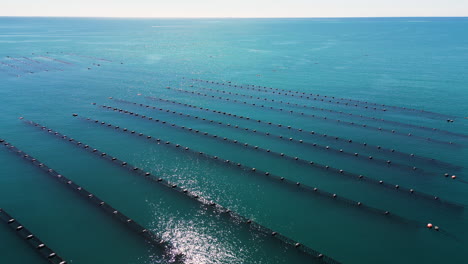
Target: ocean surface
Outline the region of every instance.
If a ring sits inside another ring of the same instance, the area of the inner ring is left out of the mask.
[[[341,263],[466,263],[468,243],[468,151],[468,18],[274,19],[110,19],[88,18],[2,18],[0,23],[0,138],[36,159],[35,164],[3,143],[0,147],[0,206],[67,262],[77,264],[108,263],[173,263],[180,254],[184,263]],[[4,222],[0,222],[0,263],[48,263],[41,255]],[[166,249],[157,246],[101,207],[35,165],[40,162],[77,184],[166,242]]]

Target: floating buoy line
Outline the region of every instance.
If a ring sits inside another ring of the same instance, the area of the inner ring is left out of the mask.
[[[269,155],[281,158],[305,165],[312,168],[316,168],[342,176],[354,178],[364,182],[368,182],[376,185],[388,188],[393,189],[399,193],[405,193],[415,197],[423,198],[430,201],[459,210],[463,210],[464,206],[453,202],[444,200],[439,197],[420,192],[416,192],[413,188],[407,188],[397,184],[392,184],[359,174],[349,172],[326,165],[319,164],[313,161],[305,160],[298,157],[293,157],[282,153],[274,152],[269,149],[265,149],[260,147],[241,142],[205,132],[182,126],[162,120],[153,118],[126,110],[104,105],[101,105],[100,108],[135,117],[136,118],[140,117],[141,119],[165,125],[176,129],[180,129],[206,137],[215,139],[219,141],[233,144],[256,151],[269,154]]]
[[[234,223],[239,224],[239,222],[251,228],[251,229],[274,238],[282,242],[286,245],[292,248],[295,248],[315,259],[321,261],[321,263],[338,264],[341,263],[309,247],[291,239],[256,222],[218,204],[202,197],[197,194],[168,181],[160,177],[155,177],[152,174],[108,154],[83,143],[44,126],[34,122],[25,120],[25,122],[38,128],[50,134],[58,137],[93,154],[111,162],[113,164],[132,172],[133,173],[145,177],[145,178],[178,192],[181,193],[190,198],[197,201],[205,207],[210,208],[219,213],[228,216]]]
[[[376,107],[371,109],[378,110],[387,110],[387,108],[391,108],[397,110],[419,113],[430,116],[434,116],[446,118],[453,118],[453,116],[448,115],[440,113],[433,112],[420,109],[409,108],[405,107],[388,105],[352,99],[346,98],[337,98],[333,96],[322,95],[302,92],[291,90],[275,88],[263,86],[247,85],[232,85],[231,82],[225,83],[221,82],[217,82],[205,80],[195,79],[190,79],[193,81],[222,85],[244,89],[251,89],[265,92],[272,91],[280,91],[284,93],[296,94],[297,95],[302,94],[298,97],[304,96],[323,97],[328,99],[332,99],[340,101],[354,102],[355,107],[362,105],[372,105]],[[335,104],[340,102],[328,100],[327,102]],[[345,103],[341,105],[349,106],[350,105]],[[368,109],[370,108],[364,106],[363,109]],[[386,107],[381,109],[375,108],[380,107]]]
[[[13,153],[19,156],[41,170],[61,184],[76,193],[90,203],[95,205],[104,212],[124,224],[125,227],[140,235],[151,244],[160,248],[172,258],[180,258],[181,256],[177,255],[176,250],[169,242],[163,240],[160,236],[145,228],[132,219],[120,212],[104,201],[77,184],[65,177],[30,155],[24,152],[2,139],[0,139],[0,144]]]
[[[166,89],[172,90],[183,93],[186,93],[203,97],[240,104],[247,105],[264,109],[281,112],[304,117],[323,120],[334,123],[360,128],[382,132],[391,133],[389,134],[403,136],[431,142],[434,143],[453,146],[458,146],[460,145],[451,141],[449,142],[435,139],[428,137],[423,137],[414,135],[411,133],[405,133],[394,130],[378,127],[370,126],[366,124],[362,124],[353,122],[344,121],[337,119],[333,119],[321,116],[299,112],[291,110],[286,110],[279,108],[268,106],[261,105],[254,103],[250,103],[245,101],[233,100],[219,96],[215,96],[193,91],[189,91],[181,89],[177,89],[169,87],[166,87]]]
[[[33,234],[16,219],[6,212],[4,209],[0,208],[0,221],[10,228],[20,237],[34,249],[40,255],[50,263],[55,264],[66,264],[67,262],[54,251],[41,241],[38,237]]]
[[[178,144],[138,132],[139,131],[132,130],[101,121],[83,117],[81,119],[110,129],[115,131],[119,131],[151,142],[158,145],[170,147],[185,153],[189,153],[195,156],[205,158],[211,161],[215,161],[246,172],[256,176],[265,177],[290,186],[292,187],[301,189],[310,194],[318,195],[348,205],[359,208],[378,215],[384,216],[403,223],[412,225],[414,227],[423,227],[424,225],[417,222],[418,221],[410,220],[389,212],[388,210],[384,210],[368,206],[361,202],[354,201],[337,194],[324,191],[316,187],[314,187],[298,182],[293,181],[266,171],[261,170],[238,163],[232,160],[223,159],[222,157],[212,155]]]
[[[126,100],[113,98],[114,101],[125,103],[153,110],[194,119],[198,121],[220,126],[236,129],[241,131],[272,138],[278,139],[290,143],[307,146],[316,149],[341,155],[344,155],[375,164],[382,165],[386,168],[397,168],[405,171],[416,172],[420,174],[435,176],[440,175],[435,173],[419,169],[414,166],[410,166],[393,162],[390,160],[386,160],[375,158],[371,156],[359,155],[359,153],[348,152],[344,150],[305,141],[301,139],[298,140],[291,137],[286,137],[268,132],[263,131],[231,124],[226,124],[222,122],[208,119],[201,117],[171,110],[143,104],[141,103],[131,102]],[[445,176],[445,174],[441,174],[440,176]],[[113,109],[117,111],[117,108]]]
[[[407,159],[411,162],[418,161],[444,168],[447,170],[460,171],[462,167],[431,158],[418,155],[405,153],[400,151],[379,146],[375,146],[365,143],[358,142],[353,140],[326,134],[322,134],[314,131],[308,131],[303,129],[281,124],[276,124],[271,122],[265,121],[221,111],[179,102],[156,97],[146,96],[145,98],[155,101],[159,101],[163,102],[195,109],[230,117],[249,121],[287,130],[291,130],[306,135],[306,136],[317,137],[328,140],[331,142],[338,141],[344,142],[348,144],[355,145],[376,151],[382,152],[389,155],[393,155]]]
[[[367,116],[354,114],[341,111],[334,110],[317,107],[307,105],[303,105],[291,102],[280,100],[271,99],[263,97],[241,94],[239,93],[209,88],[197,87],[197,89],[203,90],[230,95],[257,100],[272,102],[278,104],[298,107],[307,109],[311,109],[316,111],[320,111],[343,115],[358,119],[364,120],[368,120],[390,124],[395,125],[402,127],[412,128],[419,129],[424,131],[437,132],[441,134],[449,135],[455,137],[468,138],[468,135],[458,133],[435,128],[428,127],[400,122],[386,119]],[[347,122],[352,122],[351,120]]]

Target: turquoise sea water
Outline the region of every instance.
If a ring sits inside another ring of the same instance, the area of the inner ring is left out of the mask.
[[[468,217],[465,207],[468,202],[467,146],[468,142],[468,72],[468,18],[304,19],[118,19],[0,18],[0,137],[67,177],[172,244],[185,258],[185,263],[317,263],[316,259],[250,228],[248,224],[234,221],[170,188],[144,179],[64,140],[24,122],[19,117],[39,123],[127,162],[218,204],[302,244],[344,263],[465,263],[468,256]],[[0,207],[11,214],[69,263],[167,263],[165,252],[151,246],[141,237],[3,146],[0,150]],[[0,263],[48,263],[2,223],[0,229]],[[183,146],[176,148],[85,120],[88,117]],[[341,173],[297,161],[293,157],[345,170]],[[305,190],[304,186],[315,187],[338,197],[324,197]],[[292,180],[291,184],[253,172],[251,168]],[[381,210],[377,212],[343,202],[344,198]],[[183,147],[235,163],[231,165],[183,149]],[[140,114],[135,116],[103,108],[99,105],[106,105]],[[408,189],[431,195],[427,200],[410,193]],[[435,197],[461,205],[454,208],[440,203]],[[301,99],[295,91],[321,95]],[[422,113],[389,106],[423,109],[430,112]],[[427,223],[440,227],[440,231],[426,228]],[[209,111],[183,105],[189,104],[220,112]],[[364,175],[364,181],[352,177],[347,174]],[[288,93],[263,87],[293,90]],[[362,102],[347,102],[338,98],[354,99]],[[363,102],[374,102],[388,106],[374,106]],[[246,147],[245,143],[271,152]],[[435,131],[414,126],[440,129]],[[158,108],[142,107],[140,103]],[[139,116],[153,117],[152,121]]]

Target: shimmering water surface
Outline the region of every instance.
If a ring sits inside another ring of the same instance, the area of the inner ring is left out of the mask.
[[[0,207],[12,215],[69,263],[165,263],[174,261],[169,254],[182,253],[185,263],[319,263],[323,261],[301,251],[304,245],[343,263],[464,263],[468,256],[468,217],[464,206],[468,203],[467,157],[468,75],[468,18],[308,19],[116,19],[0,18],[0,137],[62,174],[171,244],[174,252],[166,252],[152,245],[114,218],[5,147],[0,148]],[[0,226],[0,263],[47,263],[3,222]],[[68,141],[28,124],[25,120],[34,121],[117,158],[178,186],[174,189],[148,180]],[[225,213],[176,191],[177,187],[222,206],[243,217],[232,219]],[[249,219],[300,244],[298,249],[250,226],[244,219]]]

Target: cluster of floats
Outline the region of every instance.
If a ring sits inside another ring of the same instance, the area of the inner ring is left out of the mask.
[[[468,183],[458,174],[464,168],[441,160],[378,145],[374,145],[348,138],[321,133],[292,125],[257,119],[225,111],[152,96],[144,96],[145,100],[153,102],[147,104],[124,99],[109,97],[110,101],[118,105],[93,104],[102,110],[109,111],[190,134],[194,134],[277,159],[282,159],[321,171],[367,184],[373,188],[391,189],[395,195],[404,195],[406,199],[421,199],[438,206],[459,212],[464,210],[465,205],[422,191],[418,191],[416,187],[380,179],[373,175],[367,175],[345,170],[338,165],[333,166],[298,156],[290,155],[273,150],[274,145],[256,145],[182,125],[172,122],[179,118],[205,125],[231,130],[235,133],[246,133],[272,140],[280,141],[287,146],[294,146],[333,156],[334,160],[346,157],[411,177],[436,177],[445,178],[453,184]],[[349,126],[393,136],[456,148],[463,147],[468,136],[464,134],[441,129],[401,122],[374,116],[373,113],[397,112],[446,121],[452,123],[457,117],[428,111],[356,100],[253,85],[235,85],[230,82],[219,82],[191,79],[192,83],[200,83],[228,87],[232,90],[202,87],[187,90],[165,87],[171,91],[218,100],[224,103],[246,105],[263,111],[282,112],[299,117],[327,122],[340,126]],[[108,121],[95,119],[74,113],[73,117],[97,126],[138,138],[150,144],[156,144],[205,159],[209,162],[220,163],[230,167],[235,171],[246,173],[250,177],[261,177],[304,192],[312,196],[317,196],[413,227],[435,231],[442,234],[449,234],[445,229],[432,223],[415,220],[387,209],[369,205],[362,201],[352,199],[336,192],[321,189],[311,183],[317,175],[311,174],[306,176],[313,179],[306,183],[293,180],[285,176],[200,150],[135,130],[112,124]],[[304,244],[278,232],[222,205],[202,196],[159,175],[154,174],[57,131],[21,117],[24,122],[112,164],[196,201],[202,206],[225,216],[237,225],[245,225],[255,232],[259,232],[309,256],[319,263],[339,263],[338,261]],[[147,241],[164,250],[169,257],[179,263],[183,262],[184,257],[171,242],[164,239],[58,172],[1,138],[0,144],[12,153],[20,157],[60,183],[66,188],[99,208],[111,218],[121,223]],[[65,264],[67,262],[1,208],[0,219],[51,263]],[[49,65],[31,58],[8,58],[12,61],[45,69],[53,69]],[[72,63],[46,56],[36,56],[68,66]],[[368,115],[346,112],[346,107],[368,111]],[[108,62],[112,61],[88,56],[66,53],[67,55]],[[338,110],[321,107],[327,104],[344,106]],[[289,97],[304,100],[301,104],[284,98]],[[281,131],[293,133],[299,137],[284,136]],[[19,70],[19,65],[0,63]],[[163,105],[178,107],[178,112]],[[241,94],[240,90],[259,94]],[[321,102],[319,106],[309,103],[314,101]],[[221,121],[227,119],[240,124]],[[131,110],[140,108],[142,112]]]

